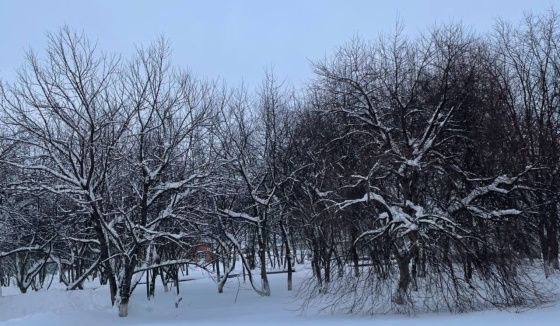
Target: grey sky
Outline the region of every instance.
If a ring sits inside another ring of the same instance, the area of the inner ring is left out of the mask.
[[[383,31],[391,31],[397,17],[404,21],[407,32],[414,33],[436,23],[460,21],[476,30],[491,29],[496,17],[518,22],[526,11],[543,12],[557,2],[550,0],[481,0],[459,1],[446,0],[354,1],[306,1],[302,0],[266,1],[249,0],[243,1],[109,1],[52,0],[48,1],[2,0],[0,4],[0,78],[6,80],[14,78],[14,69],[22,64],[24,52],[28,47],[41,51],[46,44],[45,32],[56,30],[65,24],[79,31],[83,30],[88,36],[97,41],[101,49],[130,55],[136,45],[148,43],[163,34],[172,44],[174,63],[189,68],[199,76],[211,78],[221,77],[229,83],[237,83],[243,79],[250,85],[258,83],[265,68],[272,66],[279,77],[297,85],[310,76],[309,59],[321,58],[356,34],[366,38],[373,38]]]

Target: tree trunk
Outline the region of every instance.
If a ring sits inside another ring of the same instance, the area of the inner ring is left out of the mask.
[[[235,254],[233,254],[233,258],[230,260],[227,256],[225,260],[224,258],[224,273],[223,277],[219,280],[218,285],[218,293],[223,293],[223,289],[226,282],[229,277],[229,276],[234,269],[235,267]]]
[[[109,284],[110,290],[110,296],[112,305],[114,306],[117,289],[117,284],[112,266],[111,265],[108,246],[107,247],[106,239],[102,227],[100,219],[103,218],[98,214],[94,212],[95,224],[94,222],[96,235],[100,245],[100,257],[103,264],[103,273],[105,277]]]
[[[410,258],[398,257],[399,276],[399,280],[396,292],[393,297],[393,302],[400,305],[404,304],[406,301],[406,297],[408,289],[411,279],[409,264]]]
[[[151,283],[150,281],[149,291],[149,295],[150,297],[154,297],[155,295],[155,286],[158,273],[159,269],[157,268],[156,268],[152,270]]]
[[[127,317],[128,313],[128,305],[130,297],[132,290],[132,280],[137,262],[136,255],[138,251],[138,247],[136,250],[132,250],[132,258],[128,258],[124,259],[123,264],[124,271],[122,275],[122,279],[120,281],[120,286],[119,291],[120,295],[119,312],[119,317]]]
[[[150,300],[150,270],[146,271],[146,291],[147,299]]]
[[[285,246],[285,257],[287,265],[288,276],[287,277],[287,285],[288,291],[292,291],[292,254],[291,245],[287,228],[286,227],[282,221],[281,220],[280,224],[282,232],[282,236],[284,240]]]
[[[266,236],[265,232],[266,225],[263,223],[259,223],[258,228],[258,243],[259,247],[258,252],[260,263],[261,285],[262,292],[264,296],[270,296],[270,289],[267,275],[266,262]]]
[[[357,231],[355,227],[353,227],[352,230],[352,245],[350,249],[351,257],[353,262],[354,272],[354,276],[357,277],[359,276],[359,257],[356,244],[355,242],[358,235],[357,236]]]

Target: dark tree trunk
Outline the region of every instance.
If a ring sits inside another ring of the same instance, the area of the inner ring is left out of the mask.
[[[120,297],[119,310],[119,317],[128,317],[128,305],[131,293],[131,289],[132,278],[134,273],[134,269],[136,265],[136,258],[132,258],[128,259],[124,262],[124,271],[119,290]]]
[[[107,245],[105,236],[103,232],[101,222],[100,220],[102,217],[98,215],[100,214],[94,213],[95,223],[95,229],[96,235],[100,245],[100,257],[103,264],[103,273],[106,280],[108,281],[110,289],[110,296],[112,305],[114,305],[116,297],[117,289],[117,284],[112,266],[110,261],[109,254],[109,250]]]
[[[259,248],[258,253],[260,262],[261,284],[263,295],[268,296],[270,295],[270,289],[267,275],[266,262],[266,242],[265,225],[259,225],[259,237],[258,235]]]
[[[399,279],[395,295],[393,297],[393,302],[397,304],[401,305],[405,303],[409,285],[411,281],[411,277],[409,265],[410,259],[406,257],[399,257],[398,260],[399,275]]]
[[[286,227],[282,221],[281,220],[280,224],[282,232],[282,236],[284,241],[285,247],[285,256],[287,267],[288,274],[287,285],[288,291],[292,291],[292,256],[290,240],[288,232]]]

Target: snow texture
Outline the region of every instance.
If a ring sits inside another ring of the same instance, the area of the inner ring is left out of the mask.
[[[58,288],[33,292],[23,295],[19,294],[16,288],[3,288],[4,297],[0,297],[0,325],[154,325],[317,325],[427,325],[431,326],[444,325],[506,325],[511,326],[532,324],[541,326],[557,325],[560,318],[560,304],[556,303],[536,309],[520,312],[494,310],[462,314],[421,314],[413,316],[393,315],[358,316],[325,314],[312,310],[301,312],[300,302],[296,295],[297,291],[290,292],[286,290],[286,274],[271,274],[270,279],[272,290],[272,297],[261,297],[253,291],[248,283],[244,284],[241,278],[232,278],[226,284],[223,295],[217,293],[215,283],[207,273],[192,269],[188,277],[189,281],[181,283],[181,295],[177,298],[174,289],[166,293],[159,283],[154,299],[146,300],[144,285],[139,285],[132,298],[128,318],[119,318],[108,301],[108,288],[91,283],[84,290],[68,291]],[[296,287],[304,281],[310,271],[304,267],[298,266],[299,270],[294,275],[294,283]],[[174,306],[179,299],[178,308]]]

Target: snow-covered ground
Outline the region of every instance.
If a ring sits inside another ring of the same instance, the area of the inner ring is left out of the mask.
[[[239,279],[229,279],[223,294],[218,294],[214,283],[205,272],[192,271],[189,276],[197,279],[181,283],[181,301],[178,308],[175,307],[176,296],[174,290],[165,293],[161,287],[157,288],[155,299],[148,301],[145,295],[145,287],[140,284],[135,291],[129,307],[129,318],[119,318],[115,309],[111,307],[108,297],[108,288],[90,284],[86,290],[68,291],[58,288],[21,295],[16,288],[3,288],[3,295],[0,299],[0,325],[117,325],[123,324],[154,325],[286,325],[426,325],[434,326],[441,325],[509,325],[560,325],[560,303],[518,313],[505,311],[489,311],[464,314],[421,314],[414,316],[392,315],[377,315],[372,317],[322,314],[311,311],[302,313],[298,302],[293,293],[286,290],[285,274],[270,274],[272,297],[260,297]],[[300,269],[295,275],[295,286],[305,281],[306,270]]]

